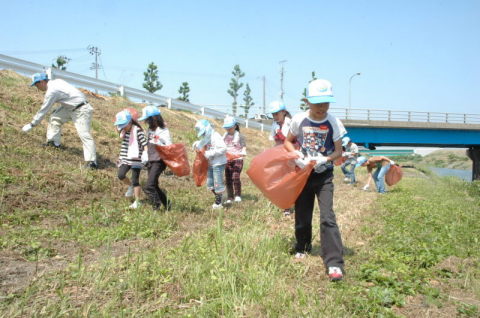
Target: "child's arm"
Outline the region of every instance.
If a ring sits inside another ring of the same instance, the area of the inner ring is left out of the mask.
[[[327,161],[333,161],[338,158],[342,156],[342,140],[340,139],[334,142],[335,149],[334,152],[327,156]]]
[[[286,149],[290,152],[294,152],[295,150],[295,148],[293,144],[295,142],[296,138],[290,131],[289,132],[284,142],[284,145]]]

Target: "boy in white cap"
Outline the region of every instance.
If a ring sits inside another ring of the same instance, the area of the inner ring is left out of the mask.
[[[353,143],[349,137],[343,137],[342,140],[342,146],[345,150],[341,156],[346,157],[345,162],[341,165],[341,169],[345,177],[344,181],[350,184],[356,184],[355,170],[357,161],[358,151],[358,146],[354,143]]]
[[[30,131],[33,127],[37,126],[49,111],[53,104],[58,103],[61,105],[55,110],[51,114],[47,129],[47,141],[46,145],[59,148],[61,144],[61,129],[63,124],[72,119],[83,145],[84,159],[87,163],[87,167],[93,169],[97,168],[95,143],[90,132],[93,112],[93,108],[86,99],[84,94],[74,87],[61,79],[49,80],[46,73],[34,73],[31,86],[35,86],[40,90],[46,92],[43,103],[40,109],[33,118],[32,122],[26,125],[21,129],[25,132]]]
[[[227,163],[225,169],[225,177],[227,192],[227,199],[226,204],[230,204],[233,202],[241,202],[241,183],[240,176],[243,166],[244,161],[243,159],[246,154],[246,144],[244,136],[240,133],[240,129],[234,117],[228,116],[224,119],[223,127],[226,131],[223,136],[223,139],[227,148],[227,153],[234,157],[231,159],[227,158]]]
[[[304,168],[309,162],[314,161],[315,165],[304,188],[295,203],[295,232],[296,240],[295,251],[295,258],[303,258],[311,251],[312,233],[312,221],[315,195],[320,208],[320,226],[321,254],[330,280],[335,281],[342,279],[344,262],[343,255],[343,245],[333,208],[333,161],[342,155],[342,137],[347,133],[340,120],[328,113],[330,103],[335,102],[330,81],[319,79],[309,83],[307,97],[304,101],[309,105],[309,110],[295,115],[292,119],[291,127],[285,142],[286,148],[291,152],[296,152],[300,157],[294,161],[300,168]],[[295,151],[294,144],[296,140],[300,145],[300,151]]]

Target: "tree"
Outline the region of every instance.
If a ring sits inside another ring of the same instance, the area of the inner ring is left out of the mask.
[[[58,56],[55,63],[52,64],[52,67],[55,68],[62,70],[66,70],[66,66],[65,66],[71,59],[65,56]]]
[[[188,82],[183,82],[181,87],[180,87],[178,91],[181,95],[178,99],[187,102],[189,102],[189,94],[190,90]]]
[[[305,98],[306,100],[306,89],[304,89],[302,96],[303,96],[300,101],[301,101],[301,104],[299,106],[302,111],[306,111],[309,107],[308,106],[304,101]],[[311,76],[312,74],[312,79],[308,82],[310,82],[317,79],[315,72],[316,71],[312,71]]]
[[[243,96],[244,94],[243,102],[244,100],[244,105],[239,107],[244,108],[244,113],[245,119],[249,119],[248,118],[249,109],[251,108],[251,106],[255,105],[252,98],[250,94],[251,92],[251,90],[248,84],[246,84],[246,86]]]
[[[143,86],[148,92],[153,93],[161,89],[163,86],[159,80],[158,79],[158,69],[156,65],[152,62],[148,65],[147,71],[144,74],[144,81]]]
[[[237,106],[237,102],[238,92],[243,85],[244,84],[239,82],[240,78],[244,77],[246,75],[241,70],[238,64],[234,66],[232,73],[233,77],[234,76],[231,80],[229,84],[230,88],[227,92],[233,97],[232,108],[232,112],[235,117],[236,114]]]

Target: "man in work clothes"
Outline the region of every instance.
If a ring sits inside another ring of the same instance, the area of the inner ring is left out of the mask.
[[[95,143],[90,132],[93,112],[93,108],[86,99],[84,94],[74,87],[61,79],[49,80],[46,73],[35,73],[32,78],[33,80],[31,86],[35,86],[40,90],[46,92],[43,103],[40,109],[33,118],[32,122],[24,126],[22,130],[27,132],[40,123],[54,103],[58,103],[61,105],[51,114],[47,129],[47,146],[60,147],[61,131],[62,125],[72,119],[78,134],[82,142],[84,154],[84,158],[87,163],[87,167],[93,169],[97,168]]]

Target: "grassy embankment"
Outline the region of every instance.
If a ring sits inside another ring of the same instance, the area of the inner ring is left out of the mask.
[[[125,187],[116,180],[115,162],[118,151],[118,141],[111,125],[114,112],[131,104],[121,99],[91,100],[96,110],[93,124],[102,170],[92,171],[83,169],[81,145],[71,124],[67,125],[64,135],[65,151],[43,149],[45,122],[27,135],[21,133],[21,125],[28,122],[41,103],[42,95],[27,86],[28,80],[13,73],[1,71],[0,78],[1,159],[0,163],[0,317],[38,316],[130,316],[253,317],[356,317],[401,316],[478,317],[480,304],[479,227],[480,186],[447,178],[416,178],[413,171],[385,197],[341,184],[341,174],[337,170],[335,200],[335,209],[346,247],[347,276],[343,283],[332,284],[325,278],[316,234],[312,256],[296,262],[289,253],[293,236],[293,219],[284,217],[261,196],[244,174],[244,202],[223,211],[210,211],[211,195],[205,188],[195,188],[191,179],[163,175],[160,182],[173,200],[173,211],[156,213],[146,205],[135,211],[126,210],[128,203],[123,197]],[[192,128],[196,115],[178,111],[162,110],[176,142],[191,143],[194,139]],[[243,129],[248,141],[250,157],[269,146],[265,133]],[[318,234],[318,211],[314,230]],[[365,179],[364,171],[359,171],[360,179]]]

